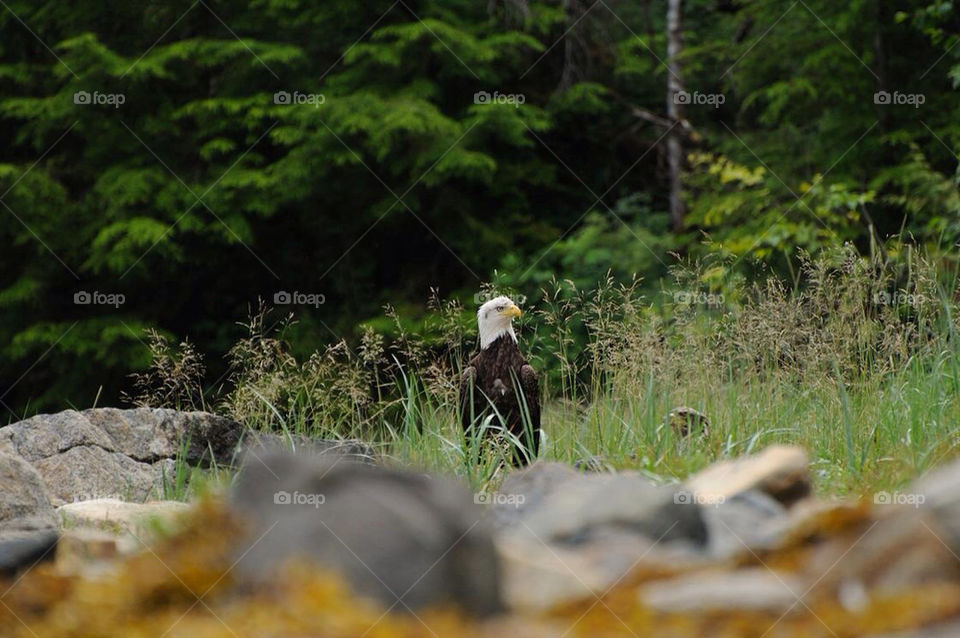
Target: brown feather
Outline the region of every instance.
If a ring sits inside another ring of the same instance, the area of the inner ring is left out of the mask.
[[[471,433],[473,426],[481,424],[490,413],[500,415],[494,422],[501,424],[524,444],[531,459],[535,459],[539,451],[540,435],[540,419],[539,386],[535,371],[524,359],[516,342],[508,336],[502,336],[470,359],[461,377],[460,396],[461,424],[466,432]],[[526,460],[521,450],[515,450],[513,459],[515,465],[523,465]],[[521,401],[525,402],[528,421],[532,428],[525,428],[524,411]]]

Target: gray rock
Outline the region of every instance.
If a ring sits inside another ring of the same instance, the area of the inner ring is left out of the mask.
[[[741,492],[755,490],[766,493],[785,505],[789,507],[807,497],[811,492],[811,483],[808,469],[809,461],[806,451],[800,447],[792,446],[771,445],[758,454],[717,462],[685,481],[686,488],[702,500],[728,499]]]
[[[236,481],[231,500],[236,511],[251,524],[249,536],[239,544],[236,574],[241,581],[258,582],[289,559],[313,558],[319,564],[340,570],[358,591],[398,611],[414,610],[429,604],[455,603],[480,616],[500,610],[499,568],[493,543],[469,490],[447,480],[356,463],[344,457],[329,458],[271,454],[260,459],[249,458]]]
[[[40,475],[29,463],[15,455],[0,453],[0,531],[23,531],[49,529],[57,526],[57,516],[51,504]]]
[[[790,612],[806,611],[801,602],[806,589],[806,583],[789,574],[775,572],[765,567],[758,567],[729,572],[699,573],[654,583],[641,588],[639,595],[642,602],[655,611],[670,613],[705,613],[721,611],[754,611],[785,615]]]
[[[183,442],[190,441],[184,458],[193,465],[213,461],[226,464],[231,461],[242,432],[242,426],[226,418],[203,412],[182,412],[170,409],[141,408],[128,410],[112,408],[99,408],[82,411],[68,410],[55,414],[43,414],[0,428],[0,451],[12,451],[32,462],[81,446],[94,446],[110,452],[117,452],[138,461],[150,463],[178,456]]]
[[[496,495],[486,496],[496,533],[495,540],[502,559],[509,604],[515,609],[545,609],[590,595],[601,595],[641,563],[656,568],[695,564],[703,560],[707,531],[698,505],[680,498],[676,487],[657,487],[637,473],[583,474],[564,464],[539,462],[522,470],[508,474]]]
[[[18,455],[32,464],[40,474],[55,504],[105,496],[141,501],[153,497],[161,496],[164,479],[172,480],[175,467],[174,459],[178,457],[192,465],[214,462],[225,465],[232,462],[242,428],[231,420],[207,413],[145,408],[129,410],[101,408],[79,412],[71,410],[49,415],[40,415],[0,428],[0,451]]]
[[[0,532],[0,577],[7,578],[15,576],[18,572],[29,569],[40,562],[52,560],[55,556],[59,535],[57,531],[52,529],[15,532]]]
[[[944,541],[954,553],[960,553],[960,461],[954,461],[930,473],[918,480],[910,487],[901,491],[903,495],[916,501],[922,500],[918,507],[935,520]]]
[[[95,426],[82,414],[72,409],[55,414],[43,414],[0,428],[0,451],[16,454],[32,463],[67,451],[77,446],[96,446],[111,452],[117,450],[105,432]]]
[[[491,507],[491,520],[497,528],[508,528],[517,526],[529,513],[542,507],[547,498],[558,491],[569,482],[576,480],[581,474],[569,465],[556,462],[538,461],[526,468],[508,473],[500,487],[499,494],[511,497],[522,497],[522,504],[516,506],[512,503],[502,502]]]
[[[632,569],[641,565],[661,574],[694,569],[704,564],[703,556],[684,548],[675,543],[661,544],[638,534],[610,533],[594,541],[573,545],[540,542],[534,539],[502,534],[496,536],[495,541],[502,565],[504,599],[512,611],[533,612],[552,609],[560,605],[604,596],[616,584],[625,581],[624,576]]]
[[[24,460],[14,455],[0,453],[0,576],[10,577],[23,568],[28,568],[40,560],[53,558],[58,538],[56,529],[57,517],[49,501],[39,474]]]
[[[109,452],[99,447],[79,446],[58,454],[36,461],[33,465],[42,476],[52,503],[56,505],[81,500],[104,497],[109,497],[138,502],[162,497],[164,492],[164,480],[171,484],[175,471],[175,462],[167,458],[153,463],[143,463],[117,452]]]
[[[195,411],[185,412],[169,409],[144,408],[125,410],[110,408],[84,410],[82,415],[110,438],[115,450],[136,460],[151,462],[178,456],[181,446],[185,446],[185,459],[192,465],[206,464],[212,461],[222,464],[230,464],[243,430],[241,425],[229,419],[209,413]]]
[[[502,503],[494,506],[494,515],[499,529],[513,533],[532,534],[544,542],[581,543],[609,532],[622,532],[642,535],[657,541],[686,540],[702,547],[707,541],[707,531],[698,507],[677,497],[678,487],[656,486],[640,475],[628,472],[613,474],[581,474],[570,468],[556,463],[537,463],[524,470],[507,476],[499,491]]]
[[[892,595],[931,583],[954,583],[960,580],[960,563],[945,542],[945,534],[928,512],[914,508],[901,507],[894,510],[888,510],[873,521],[865,520],[851,533],[825,538],[813,545],[801,568],[820,591],[832,594],[845,592],[840,598],[847,604],[857,605],[857,596],[848,593],[863,590],[879,596]]]
[[[750,490],[737,494],[714,505],[701,505],[702,513],[708,529],[710,555],[721,558],[763,549],[773,549],[783,537],[786,529],[781,523],[787,514],[787,510],[782,504],[766,493],[755,490]]]
[[[698,507],[693,504],[678,503],[675,499],[676,489],[654,486],[640,476],[620,475],[585,475],[584,480],[569,483],[542,506],[525,517],[523,528],[541,539],[571,544],[582,543],[609,531],[636,533],[659,541],[688,540],[703,546],[707,541],[707,532]]]

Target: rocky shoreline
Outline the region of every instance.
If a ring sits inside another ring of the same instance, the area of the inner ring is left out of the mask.
[[[0,572],[18,582],[56,578],[74,588],[152,553],[160,561],[165,549],[145,551],[159,526],[161,543],[202,543],[186,533],[213,506],[225,532],[209,554],[222,557],[229,588],[219,593],[225,601],[272,590],[290,579],[290,565],[317,565],[305,578],[333,569],[360,598],[380,609],[413,616],[440,608],[458,608],[464,626],[481,633],[505,619],[547,636],[556,619],[580,615],[570,628],[609,621],[610,636],[627,627],[639,635],[697,635],[691,628],[714,625],[728,629],[715,635],[750,636],[756,627],[770,625],[771,635],[876,635],[910,629],[912,636],[951,635],[960,614],[960,462],[946,465],[899,492],[879,493],[864,501],[828,501],[812,496],[808,456],[799,448],[771,446],[752,456],[720,462],[676,485],[655,485],[638,472],[584,472],[560,463],[542,462],[507,474],[497,492],[474,493],[453,479],[386,467],[362,444],[295,440],[298,455],[280,451],[284,443],[269,436],[241,439],[239,425],[213,415],[168,410],[101,410],[44,415],[0,429]],[[239,465],[230,493],[204,505],[149,501],[177,458],[195,464]],[[35,602],[30,612],[40,627],[63,601]],[[682,620],[690,627],[672,634],[655,627]],[[175,558],[169,571],[181,578]],[[898,607],[895,601],[910,601],[909,609]],[[800,626],[808,633],[787,633]]]

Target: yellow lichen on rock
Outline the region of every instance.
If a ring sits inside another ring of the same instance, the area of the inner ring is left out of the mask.
[[[611,636],[744,638],[764,635],[780,637],[836,636],[840,638],[899,631],[943,622],[960,616],[960,583],[956,579],[923,583],[898,592],[866,590],[859,608],[841,605],[834,589],[817,583],[797,593],[798,602],[784,613],[777,611],[686,607],[682,613],[656,611],[643,602],[643,586],[673,579],[691,579],[691,572],[640,568],[599,599],[591,597],[540,613],[516,614],[480,621],[456,609],[433,609],[412,613],[399,603],[391,609],[356,596],[338,575],[305,562],[287,564],[269,584],[251,587],[233,579],[232,566],[245,548],[236,546],[244,528],[218,503],[208,500],[195,507],[179,531],[132,556],[118,558],[110,571],[64,572],[56,562],[38,566],[11,584],[0,605],[0,625],[5,636],[42,638],[191,636],[201,638],[322,636],[326,638],[488,637]],[[755,556],[749,565],[736,561],[711,567],[713,577],[772,567],[785,574],[801,574],[825,544],[836,543],[842,554],[873,524],[865,508],[843,508],[822,512],[811,518],[783,549]]]

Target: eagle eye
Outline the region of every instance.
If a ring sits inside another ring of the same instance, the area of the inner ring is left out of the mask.
[[[498,312],[502,312],[503,311],[505,307],[502,305],[500,305],[496,307],[496,309]]]

